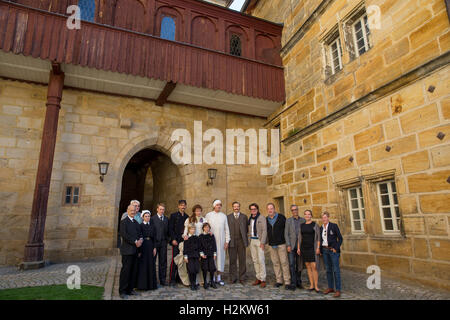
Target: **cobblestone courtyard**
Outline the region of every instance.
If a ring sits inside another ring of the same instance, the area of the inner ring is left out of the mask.
[[[21,271],[14,267],[6,267],[0,268],[0,289],[59,284],[65,284],[69,275],[65,272],[70,265],[79,265],[81,272],[81,284],[105,287],[104,299],[120,299],[118,295],[118,283],[121,264],[120,256],[108,258],[99,258],[91,261],[55,264],[51,264],[42,269],[35,270]],[[246,300],[311,300],[315,299],[324,300],[335,300],[331,295],[324,295],[299,289],[292,291],[274,287],[275,280],[272,266],[269,259],[267,259],[267,287],[263,289],[250,285],[254,278],[254,271],[250,260],[248,258],[247,279],[245,285],[227,283],[228,275],[225,275],[226,285],[215,290],[211,289],[206,290],[202,288],[194,292],[179,283],[177,288],[163,287],[155,291],[141,292],[140,296],[129,297],[135,300],[151,300],[156,299],[225,300],[229,299]],[[387,277],[382,277],[380,290],[369,290],[366,286],[366,279],[370,275],[343,269],[342,274],[343,293],[340,299],[359,299],[377,300],[418,299],[433,300],[450,299],[450,292],[436,289],[409,282],[395,280]],[[319,286],[322,290],[326,288],[326,273],[322,271],[319,277]],[[304,284],[307,285],[306,272],[302,276]],[[228,270],[227,263],[224,270]]]

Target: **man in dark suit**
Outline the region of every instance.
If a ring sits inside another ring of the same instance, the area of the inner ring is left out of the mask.
[[[127,299],[127,295],[139,295],[133,289],[136,284],[138,268],[138,248],[142,245],[143,241],[138,222],[134,218],[136,210],[134,205],[129,205],[127,209],[128,217],[121,221],[119,231],[122,238],[122,243],[120,249],[122,257],[122,266],[120,274],[119,287],[119,294],[122,299]]]
[[[157,205],[157,214],[151,218],[151,224],[153,224],[155,231],[155,243],[156,253],[155,260],[158,256],[158,265],[159,281],[162,287],[166,285],[167,261],[167,246],[169,238],[168,226],[169,222],[167,216],[166,218],[164,214],[165,210],[165,206],[162,202]]]
[[[340,253],[340,248],[343,242],[343,238],[336,223],[329,222],[329,214],[326,210],[322,215],[322,220],[323,224],[320,228],[320,249],[324,262],[326,268],[328,287],[324,292],[324,295],[335,291],[334,297],[340,297],[341,293],[341,282],[339,261]],[[334,289],[335,286],[336,292]]]
[[[176,282],[182,282],[178,275],[178,270],[177,266],[174,261],[174,258],[179,254],[179,250],[178,245],[183,241],[184,225],[185,221],[189,216],[185,213],[186,205],[187,205],[186,200],[178,200],[178,211],[170,215],[169,224],[169,230],[170,242],[172,246],[172,256],[170,270],[170,286],[176,286]]]
[[[286,242],[288,255],[290,272],[291,276],[291,284],[289,287],[290,290],[295,290],[297,286],[299,288],[303,288],[301,280],[301,271],[298,267],[300,259],[300,257],[297,253],[297,242],[298,236],[301,231],[301,224],[306,222],[305,218],[299,217],[298,205],[293,204],[290,208],[292,216],[286,220],[285,231],[285,240]]]
[[[234,212],[227,216],[230,233],[230,241],[228,249],[229,251],[229,257],[230,279],[232,283],[236,283],[238,280],[244,286],[244,279],[246,271],[246,248],[248,245],[248,217],[240,212],[240,202],[233,202],[232,207]],[[239,262],[239,275],[238,272],[238,260]]]

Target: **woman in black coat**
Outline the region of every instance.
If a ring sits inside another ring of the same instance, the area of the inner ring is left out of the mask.
[[[143,223],[140,225],[142,236],[144,240],[142,245],[139,249],[138,275],[137,284],[137,289],[142,290],[153,290],[157,289],[156,268],[155,261],[156,249],[154,246],[154,238],[155,232],[153,224],[150,224],[150,212],[147,210],[143,210]]]

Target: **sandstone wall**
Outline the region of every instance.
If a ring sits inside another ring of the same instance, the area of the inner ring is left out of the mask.
[[[60,114],[45,233],[45,258],[52,261],[75,260],[108,254],[115,251],[119,203],[123,171],[130,158],[141,149],[151,147],[170,156],[171,145],[170,136],[175,128],[187,128],[193,134],[193,120],[203,120],[203,131],[209,128],[219,128],[225,137],[225,128],[261,128],[264,122],[261,118],[231,114],[207,109],[168,104],[163,107],[155,106],[153,102],[73,90],[64,90]],[[21,263],[27,238],[45,109],[47,87],[14,81],[0,80],[0,197],[2,204],[0,214],[0,265]],[[176,186],[173,195],[182,195],[188,202],[188,208],[198,201],[205,209],[205,213],[211,210],[213,199],[218,198],[223,200],[225,213],[231,210],[231,202],[235,200],[241,201],[245,209],[252,201],[267,202],[267,194],[264,177],[260,175],[258,166],[206,165],[178,165],[178,174],[183,182],[183,186]],[[65,184],[81,184],[80,206],[63,206],[63,192]],[[102,160],[110,163],[109,170],[103,183],[99,181],[98,164]],[[213,186],[206,186],[208,168],[218,168],[218,173]],[[169,209],[176,209],[176,203],[169,203]],[[125,125],[131,121],[131,128],[120,128]],[[174,176],[168,176],[168,182],[173,181]],[[174,200],[168,195],[170,202]]]
[[[291,1],[293,7],[288,7],[285,1],[260,1],[253,14],[285,24],[282,55],[286,82],[286,103],[269,118],[268,127],[280,123],[282,135],[281,171],[266,180],[272,197],[285,197],[285,207],[296,202],[302,209],[312,208],[316,219],[324,209],[332,213],[332,220],[339,223],[345,238],[341,263],[364,271],[368,265],[378,264],[384,272],[444,287],[450,287],[450,240],[449,236],[450,202],[450,103],[448,53],[449,47],[449,22],[444,1],[422,1],[366,0],[364,6],[377,5],[380,9],[380,29],[371,29],[370,50],[356,58],[351,57],[344,41],[348,36],[343,29],[344,21],[361,2],[348,0],[334,1],[319,14],[309,16],[323,1],[306,0],[302,1]],[[375,182],[394,177],[399,197],[402,231],[397,235],[388,235],[383,232]],[[366,208],[365,233],[352,234],[346,187],[357,182],[362,186]],[[336,27],[343,42],[343,69],[332,76],[326,76],[323,38]],[[280,12],[275,15],[275,8],[281,8]]]

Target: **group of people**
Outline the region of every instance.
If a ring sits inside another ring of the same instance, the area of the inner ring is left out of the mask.
[[[152,216],[149,210],[140,211],[140,202],[133,199],[122,217],[119,230],[122,241],[120,249],[122,257],[122,268],[120,274],[119,294],[124,300],[129,295],[140,295],[133,289],[144,290],[154,290],[161,286],[166,286],[167,256],[167,244],[172,245],[172,253],[168,285],[175,286],[179,283],[190,286],[191,290],[198,290],[202,282],[205,289],[226,285],[223,278],[227,250],[229,259],[229,272],[231,283],[240,283],[245,286],[246,264],[246,248],[249,247],[256,275],[254,286],[266,287],[266,274],[265,251],[269,252],[276,279],[275,287],[285,286],[287,290],[302,289],[301,271],[306,268],[310,286],[308,290],[325,294],[334,293],[334,297],[339,297],[341,293],[341,285],[339,259],[343,238],[337,225],[329,221],[330,214],[326,211],[322,212],[322,226],[312,220],[313,213],[309,209],[304,211],[304,217],[300,217],[298,205],[290,205],[291,217],[287,219],[282,213],[278,213],[273,203],[267,203],[267,218],[260,213],[258,204],[253,203],[249,206],[250,216],[241,213],[239,202],[232,202],[233,213],[227,215],[221,211],[222,205],[220,200],[213,201],[213,210],[203,217],[203,208],[198,204],[193,207],[191,216],[186,213],[186,200],[178,200],[178,211],[171,214],[168,219],[165,215],[165,206],[162,202],[157,205],[157,213]],[[322,259],[326,269],[328,288],[321,292],[318,286],[318,271]],[[158,260],[158,281],[156,271],[156,260]]]

